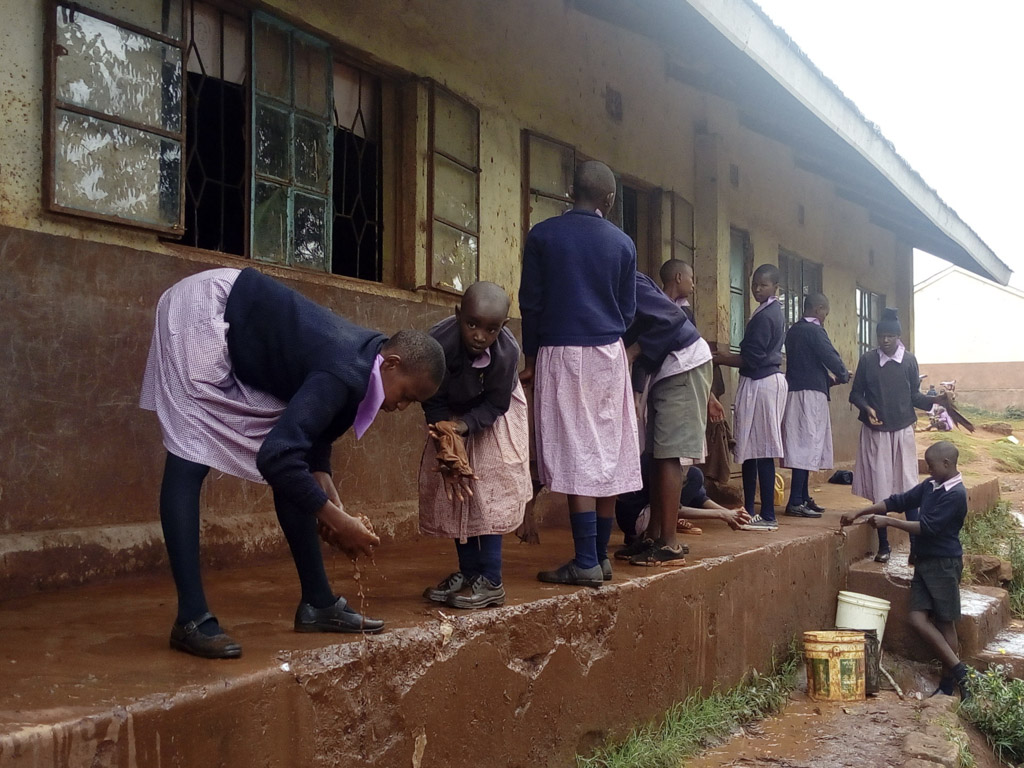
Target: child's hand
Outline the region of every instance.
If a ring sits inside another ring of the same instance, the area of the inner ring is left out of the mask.
[[[869,424],[872,426],[881,426],[883,423],[879,418],[874,408],[870,406],[866,406],[866,412],[868,419]]]
[[[880,529],[889,527],[890,519],[884,515],[872,515],[867,520],[872,527],[876,529]]]
[[[846,527],[854,524],[857,519],[857,515],[852,515],[848,513],[844,513],[840,519],[840,527]]]
[[[751,517],[747,511],[741,507],[741,508],[726,510],[723,513],[723,518],[732,530],[740,530],[741,526],[750,522]]]
[[[475,478],[475,475],[468,475],[456,474],[441,467],[436,467],[435,470],[441,472],[443,480],[446,495],[449,501],[453,501],[458,500],[461,504],[474,495],[473,491],[470,485],[471,480]]]
[[[707,408],[708,420],[713,423],[721,422],[725,420],[725,413],[724,408],[718,399],[714,395],[710,395]]]
[[[373,531],[371,522],[364,516],[354,517],[329,501],[317,514],[319,532],[322,539],[331,546],[344,552],[354,560],[361,554],[372,556],[374,547],[380,545],[380,539]]]

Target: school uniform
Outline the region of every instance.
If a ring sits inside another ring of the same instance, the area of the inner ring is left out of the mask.
[[[838,383],[847,383],[850,374],[818,319],[805,317],[791,326],[786,335],[785,344],[787,362],[786,377],[788,393],[782,425],[784,465],[790,468],[814,471],[831,468],[833,464],[833,446],[829,407],[830,371]]]
[[[539,479],[554,492],[601,498],[641,488],[637,430],[628,363],[621,339],[635,312],[636,247],[626,234],[595,212],[574,209],[535,225],[526,238],[519,300],[522,317],[523,349],[526,356],[536,358],[534,385],[534,415]]]
[[[353,324],[252,268],[208,270],[180,281],[161,296],[141,392],[140,407],[157,412],[166,449],[176,456],[250,481],[270,483],[280,501],[302,513],[315,514],[329,499],[310,473],[331,471],[331,444],[354,424],[360,438],[377,414],[384,398],[379,369],[386,336]]]
[[[929,611],[940,621],[954,622],[960,619],[961,611],[959,584],[963,566],[961,545],[959,535],[967,515],[967,493],[959,473],[941,484],[930,478],[904,493],[891,495],[884,500],[887,512],[908,512],[919,508],[921,531],[915,542],[915,572],[911,584],[909,610],[914,611]]]
[[[624,346],[639,345],[640,353],[633,366],[634,389],[641,394],[645,417],[642,424],[646,449],[656,459],[678,458],[700,463],[705,457],[705,433],[712,374],[711,351],[685,312],[659,289],[652,279],[643,273],[636,272],[636,314],[623,339]]]
[[[428,425],[449,420],[463,420],[468,428],[465,441],[469,462],[476,476],[469,485],[474,493],[462,502],[448,499],[441,474],[436,471],[436,444],[428,437],[420,466],[419,481],[419,501],[420,529],[422,533],[465,541],[468,537],[512,532],[522,523],[526,505],[533,496],[529,467],[529,434],[527,404],[518,376],[519,346],[511,332],[503,327],[492,345],[480,356],[471,359],[462,342],[457,318],[452,316],[435,325],[429,332],[445,350],[446,376],[438,392],[422,404]]]
[[[781,427],[788,391],[785,376],[781,373],[782,349],[784,341],[784,316],[781,303],[773,296],[758,306],[748,322],[740,348],[742,363],[739,369],[739,381],[734,402],[733,455],[736,462],[741,463],[749,459],[780,458],[784,455]]]
[[[859,360],[849,397],[849,402],[860,410],[859,419],[862,423],[852,485],[852,493],[877,503],[893,493],[907,492],[918,483],[918,461],[913,426],[916,422],[915,408],[929,410],[932,401],[920,391],[919,367],[916,359],[901,342],[891,359],[878,348],[866,352]],[[882,424],[877,426],[869,424],[866,410],[872,406]]]

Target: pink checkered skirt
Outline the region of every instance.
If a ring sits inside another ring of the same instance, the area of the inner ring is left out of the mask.
[[[875,430],[862,423],[851,491],[856,495],[877,503],[895,493],[903,493],[913,488],[919,481],[917,450],[915,437],[912,425],[895,432]]]
[[[833,444],[830,417],[829,401],[825,393],[811,390],[801,390],[794,392],[789,392],[782,425],[782,433],[784,452],[784,467],[815,471],[831,468],[833,464]]]
[[[473,536],[508,533],[516,529],[522,522],[526,505],[533,496],[529,465],[529,435],[527,403],[521,386],[517,380],[508,411],[489,428],[466,439],[466,445],[469,462],[477,477],[470,482],[473,495],[463,502],[447,499],[441,474],[436,471],[436,448],[434,440],[428,438],[421,461],[419,476],[419,515],[421,532],[428,535],[464,540]]]
[[[622,342],[608,345],[593,347],[541,347],[536,360],[534,412],[539,479],[552,491],[575,495],[602,498],[641,489],[640,456],[636,417],[626,355]]]
[[[756,458],[782,458],[784,454],[781,425],[786,405],[788,387],[783,373],[776,373],[760,379],[751,379],[745,376],[740,376],[734,403],[734,459],[737,463]]]
[[[243,384],[235,378],[228,353],[224,312],[228,296],[240,270],[218,269],[196,274],[175,284],[162,295],[157,306],[156,320],[140,395],[140,408],[157,412],[165,448],[173,454],[243,479],[265,483],[256,466],[256,456],[266,436],[278,420],[286,404],[271,395]]]

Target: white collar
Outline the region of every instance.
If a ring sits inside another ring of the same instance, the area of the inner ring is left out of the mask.
[[[888,361],[893,361],[900,364],[904,358],[905,348],[904,344],[900,340],[896,351],[891,357],[885,354],[880,347],[877,349],[879,357],[879,364],[882,368]]]
[[[940,485],[932,478],[933,489],[937,490],[940,486],[943,490],[948,491],[960,484],[962,484],[962,474],[958,472],[958,473]]]

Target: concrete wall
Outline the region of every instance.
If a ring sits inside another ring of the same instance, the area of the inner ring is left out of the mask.
[[[1009,407],[1024,408],[1024,362],[976,363],[959,363],[939,364],[921,361],[920,366],[921,373],[929,375],[924,381],[924,386],[934,383],[938,389],[942,381],[956,380],[956,401],[999,413]]]
[[[532,130],[565,142],[651,188],[672,190],[695,205],[699,324],[711,341],[728,329],[728,232],[731,225],[750,231],[756,263],[775,262],[780,245],[824,266],[824,287],[833,305],[828,330],[851,367],[856,358],[855,286],[882,292],[910,317],[910,250],[869,222],[864,210],[835,195],[831,185],[793,165],[792,148],[740,127],[737,105],[665,76],[666,52],[650,39],[581,13],[560,0],[525,0],[515,5],[454,0],[351,2],[279,0],[263,5],[333,41],[337,51],[395,78],[406,99],[399,146],[396,264],[387,286],[294,270],[267,270],[358,322],[390,331],[404,326],[427,327],[449,312],[453,299],[421,288],[426,271],[422,86],[420,76],[433,78],[480,107],[481,276],[516,292],[523,235],[521,131]],[[48,213],[42,206],[43,1],[0,0],[0,17],[14,21],[0,29],[0,114],[0,298],[0,394],[0,592],[38,588],[152,567],[163,557],[154,514],[162,456],[156,421],[135,406],[156,298],[177,278],[214,265],[245,266],[247,260],[176,246],[144,231]],[[359,444],[346,437],[338,445],[335,468],[347,503],[399,537],[414,529],[416,464],[424,437],[416,413],[388,418]],[[215,477],[204,492],[213,556],[253,556],[279,546],[265,488]],[[832,405],[838,462],[854,455],[857,426],[840,388]],[[621,121],[608,116],[604,93],[609,86],[624,95]],[[667,257],[664,219],[649,263]],[[738,187],[729,182],[729,165],[741,169]]]

